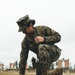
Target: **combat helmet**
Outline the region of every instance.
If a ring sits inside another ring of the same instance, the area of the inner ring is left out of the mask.
[[[28,15],[25,16],[20,18],[16,23],[18,24],[19,28],[19,32],[22,31],[29,26],[29,25],[31,22],[33,26],[35,24],[35,20],[33,19],[31,20]]]

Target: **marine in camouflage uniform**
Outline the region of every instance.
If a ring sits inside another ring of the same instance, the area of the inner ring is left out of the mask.
[[[26,35],[25,36],[25,37],[22,42],[22,48],[20,56],[20,66],[19,64],[20,68],[20,74],[24,75],[25,73],[25,68],[28,56],[29,50],[33,51],[36,55],[37,53],[37,57],[39,60],[39,61],[41,68],[41,74],[37,73],[40,75],[49,75],[48,71],[50,68],[51,63],[55,61],[59,58],[61,53],[61,49],[54,44],[57,43],[61,40],[61,35],[57,32],[50,28],[44,25],[41,26],[39,26],[33,27],[33,33],[30,34],[30,35],[26,33],[26,32],[26,31],[25,30]],[[19,27],[19,31],[20,31],[24,32],[25,29],[26,30],[30,25],[31,22],[33,26],[35,24],[35,20],[31,20],[28,15],[27,15],[23,17],[18,20],[17,23]],[[36,42],[36,38],[38,38],[39,36],[41,40],[41,36],[44,40],[42,41],[37,43],[38,39]]]

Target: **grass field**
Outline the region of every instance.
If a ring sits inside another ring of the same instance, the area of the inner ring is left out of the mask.
[[[0,72],[0,75],[20,75],[16,72]],[[35,75],[35,73],[27,73],[24,75]]]
[[[12,72],[0,72],[0,75],[20,75],[18,73]],[[63,73],[63,75],[75,75],[75,73]],[[26,73],[28,74],[24,74],[27,75],[35,75],[35,73]]]
[[[19,75],[19,74],[7,72],[0,72],[0,75]]]

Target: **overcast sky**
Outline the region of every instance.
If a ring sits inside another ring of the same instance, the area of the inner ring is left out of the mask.
[[[24,34],[20,32],[19,34],[18,29],[19,28],[17,24],[16,23],[17,20],[21,17],[25,16],[26,15],[30,15],[28,16],[32,19],[35,19],[36,21],[36,22],[35,26],[40,25],[46,25],[60,33],[61,37],[62,36],[61,40],[62,41],[57,44],[62,50],[62,53],[60,57],[60,59],[64,58],[66,59],[70,59],[70,61],[72,65],[72,67],[75,63],[75,59],[74,61],[75,57],[74,58],[75,54],[75,0],[0,0],[0,62],[4,63],[5,67],[7,67],[10,65],[8,64],[17,61],[15,60],[19,61],[20,54],[21,48],[21,42],[23,39],[25,35]],[[30,64],[30,60],[34,55],[35,57],[37,56],[33,53],[31,52],[29,53],[28,64]]]

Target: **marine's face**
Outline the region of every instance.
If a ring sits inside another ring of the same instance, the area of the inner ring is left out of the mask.
[[[28,35],[32,33],[33,33],[33,26],[31,25],[22,31],[23,33]]]

